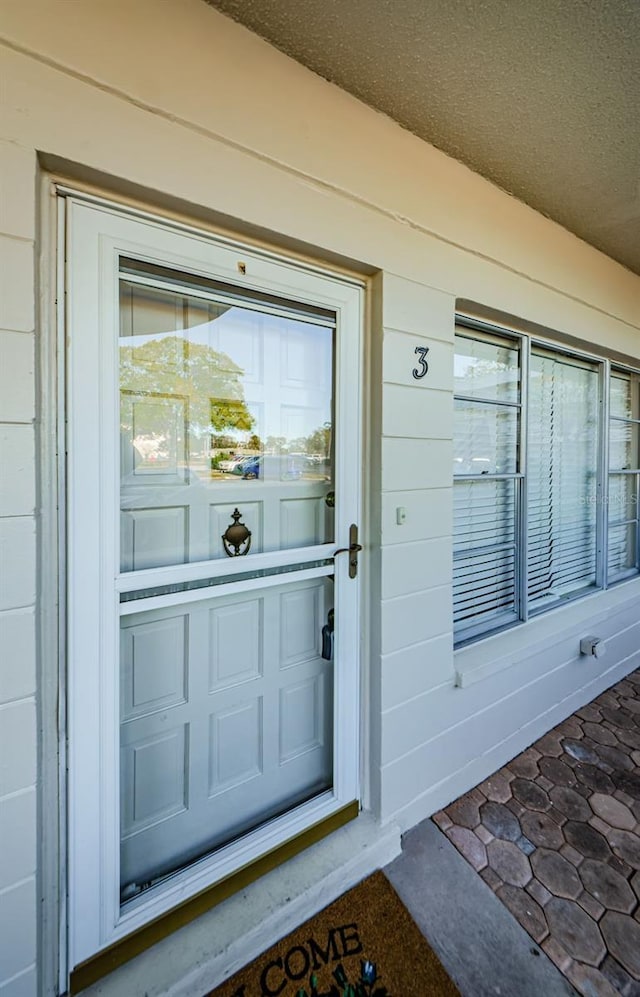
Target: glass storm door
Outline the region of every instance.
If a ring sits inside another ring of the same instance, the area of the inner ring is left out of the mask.
[[[212,882],[239,864],[357,797],[358,600],[346,557],[334,559],[336,548],[348,546],[351,523],[358,523],[360,289],[353,284],[303,270],[276,259],[74,201],[69,207],[69,611],[72,742],[70,792],[77,836],[94,837],[98,853],[93,886],[105,896],[111,915],[91,933],[78,924],[77,956],[81,959],[172,904],[172,894]],[[88,757],[99,761],[104,780],[86,795]]]

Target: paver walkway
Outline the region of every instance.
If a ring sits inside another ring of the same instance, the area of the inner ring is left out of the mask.
[[[640,669],[568,718],[494,775],[433,817],[434,821],[580,993],[588,997],[640,997]]]

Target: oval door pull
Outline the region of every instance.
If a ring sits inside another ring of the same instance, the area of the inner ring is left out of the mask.
[[[358,542],[358,528],[356,524],[352,524],[349,533],[349,539],[350,543],[349,547],[337,549],[332,557],[336,557],[339,553],[349,553],[349,578],[355,578],[357,574],[358,564],[358,553],[364,549]]]

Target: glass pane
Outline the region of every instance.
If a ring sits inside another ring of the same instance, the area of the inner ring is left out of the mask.
[[[609,527],[608,548],[608,581],[615,581],[618,577],[626,575],[634,571],[637,567],[637,523],[631,523],[623,525]]]
[[[638,434],[640,428],[637,423],[620,421],[612,419],[610,423],[609,456],[609,465],[611,470],[637,469],[639,465]]]
[[[515,501],[516,485],[513,480],[467,481],[457,481],[454,486],[454,628],[457,640],[463,639],[465,633],[486,631],[502,624],[515,615],[516,597],[516,506]]]
[[[454,474],[510,474],[516,472],[518,457],[518,410],[481,402],[456,400],[454,402]]]
[[[454,392],[459,395],[470,396],[505,402],[518,402],[520,382],[519,363],[519,351],[517,347],[506,342],[501,345],[456,334],[455,341],[454,374]]]
[[[638,418],[638,387],[639,381],[636,375],[614,371],[611,376],[610,383],[610,416],[626,419]]]
[[[595,583],[596,557],[596,501],[598,438],[598,368],[574,362],[569,358],[534,352],[531,358],[531,377],[529,399],[528,550],[529,596],[531,608],[540,608]]]
[[[193,295],[188,289],[162,290],[121,278],[120,315],[121,571],[127,571],[330,542],[333,538],[333,513],[330,493],[334,491],[333,428],[333,328],[315,324],[308,316],[274,315],[239,303],[210,301]],[[246,529],[244,542],[235,547],[239,532],[226,532],[235,525]]]
[[[610,524],[618,523],[636,519],[637,515],[637,492],[638,480],[636,474],[618,474],[612,473],[609,477],[608,510],[608,518]]]
[[[333,582],[327,577],[294,581],[288,576],[285,583],[266,588],[216,597],[204,592],[201,601],[135,613],[120,619],[120,742],[121,900],[125,903],[167,876],[273,818],[331,788],[333,777],[333,663],[323,656],[323,628],[333,607]]]
[[[508,480],[499,480],[459,481],[454,484],[454,556],[472,552],[477,553],[482,549],[515,543],[515,481]]]

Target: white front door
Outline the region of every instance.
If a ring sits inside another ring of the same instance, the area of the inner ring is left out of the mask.
[[[358,797],[358,586],[336,549],[349,546],[351,525],[359,521],[361,288],[259,252],[71,199],[67,209],[68,276],[68,450],[70,795],[72,965],[178,901]]]

